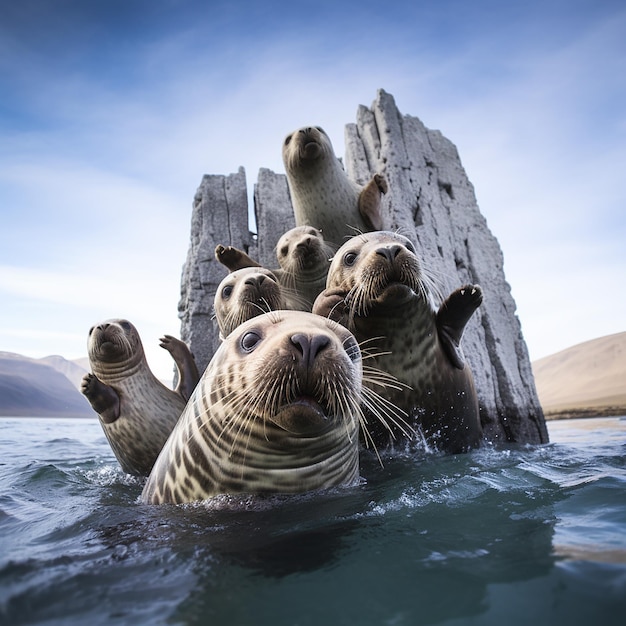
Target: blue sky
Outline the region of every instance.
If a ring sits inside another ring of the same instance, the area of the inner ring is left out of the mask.
[[[177,313],[181,270],[187,252],[192,200],[203,174],[229,174],[244,165],[250,190],[261,166],[283,172],[280,151],[283,136],[305,123],[324,126],[342,156],[344,124],[355,121],[358,104],[370,105],[379,87],[394,95],[400,112],[416,116],[456,144],[482,210],[504,253],[505,265],[532,360],[589,339],[626,329],[626,297],[622,288],[626,272],[626,4],[600,0],[457,1],[259,2],[22,0],[2,3],[0,17],[0,350],[38,357],[59,353],[67,358],[84,357],[89,326],[110,317],[127,317],[138,326],[152,367],[159,376],[171,376],[171,360],[157,345],[162,333],[180,335]]]

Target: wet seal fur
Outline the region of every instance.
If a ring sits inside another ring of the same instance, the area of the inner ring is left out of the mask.
[[[208,366],[178,423],[156,462],[141,496],[143,503],[181,503],[199,501],[225,494],[301,493],[321,489],[355,484],[359,476],[358,428],[362,415],[361,404],[377,404],[374,395],[362,383],[362,366],[360,349],[350,331],[330,320],[304,311],[277,311],[256,317],[241,325],[223,341]]]
[[[276,248],[276,254],[279,268],[271,270],[281,285],[285,301],[285,309],[311,311],[315,299],[325,287],[328,270],[335,248],[327,244],[319,230],[310,226],[301,226],[289,230],[279,238]],[[251,258],[243,251],[231,246],[217,245],[215,251],[215,258],[232,272],[248,267],[261,267],[259,263]]]
[[[363,187],[350,180],[335,153],[328,135],[319,127],[303,127],[289,134],[283,142],[282,155],[297,226],[310,225],[321,230],[326,242],[339,247],[347,237],[359,232],[382,229],[381,195],[387,192],[387,183],[381,175],[377,174]]]
[[[214,299],[214,313],[220,332],[220,338],[224,339],[236,328],[247,320],[267,312],[286,308],[284,295],[277,278],[273,272],[259,266],[252,266],[239,269],[227,275],[219,284]]]
[[[169,389],[156,378],[148,366],[139,334],[134,325],[125,319],[110,319],[91,328],[88,340],[88,354],[92,372],[83,377],[81,389],[98,415],[100,423],[115,455],[124,471],[137,476],[147,476],[199,380],[199,375],[193,356],[184,342],[169,335],[162,337],[160,346],[170,352],[177,366],[179,382],[175,390]]]
[[[442,451],[454,453],[465,451],[479,445],[482,435],[478,403],[472,375],[465,361],[460,344],[465,325],[482,301],[482,289],[476,285],[467,285],[453,292],[437,310],[412,243],[401,235],[385,231],[366,233],[353,237],[338,250],[331,265],[326,288],[316,301],[312,311],[340,322],[353,332],[360,345],[375,347],[374,364],[406,385],[404,389],[387,388],[381,395],[408,413],[408,422],[416,429],[420,429],[428,443]],[[371,433],[377,446],[391,443],[390,432],[379,429]]]

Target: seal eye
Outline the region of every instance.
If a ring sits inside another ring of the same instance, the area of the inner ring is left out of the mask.
[[[325,131],[319,126],[314,127],[321,133],[325,135],[326,135]]]
[[[228,299],[231,295],[233,291],[233,286],[231,285],[226,285],[222,290],[222,295],[223,299]]]
[[[131,330],[131,326],[129,322],[125,320],[121,321],[120,322],[120,326],[121,326],[123,330],[127,332]]]
[[[416,254],[415,248],[411,242],[407,241],[405,244],[406,249],[410,252],[414,254]]]
[[[246,352],[252,352],[256,347],[261,340],[261,336],[255,332],[251,331],[244,334],[240,342],[242,349]]]
[[[288,245],[286,245],[281,248],[280,253],[283,257],[287,256],[288,254],[289,249]]]
[[[292,136],[291,134],[287,136],[284,142],[284,145],[287,146],[288,146],[291,140]]]
[[[345,265],[348,266],[352,266],[355,262],[358,256],[356,252],[349,252],[344,255],[344,259],[343,260]]]

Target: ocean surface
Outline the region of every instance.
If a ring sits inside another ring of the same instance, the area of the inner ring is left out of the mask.
[[[151,506],[138,504],[141,482],[122,473],[96,420],[0,418],[0,624],[95,625],[101,624],[356,625],[474,624],[479,625],[609,625],[626,623],[626,418],[599,418],[548,423],[552,443],[542,446],[486,447],[465,455],[385,456],[383,467],[367,455],[363,461],[364,482],[356,487],[309,495],[252,500],[224,498],[211,505]]]

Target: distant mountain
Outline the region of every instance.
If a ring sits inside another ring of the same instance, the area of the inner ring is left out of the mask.
[[[79,391],[80,379],[86,371],[78,372],[81,368],[75,363],[56,356],[43,359],[33,359],[13,353],[0,352],[0,415],[9,416],[53,417],[95,417],[95,413],[86,399]]]
[[[49,365],[62,374],[72,383],[77,390],[80,390],[81,383],[83,376],[89,371],[89,363],[88,358],[73,360],[69,360],[57,355],[42,358],[35,361],[44,364]]]
[[[593,415],[626,415],[626,331],[582,343],[536,361],[532,365],[538,395],[547,419]]]

